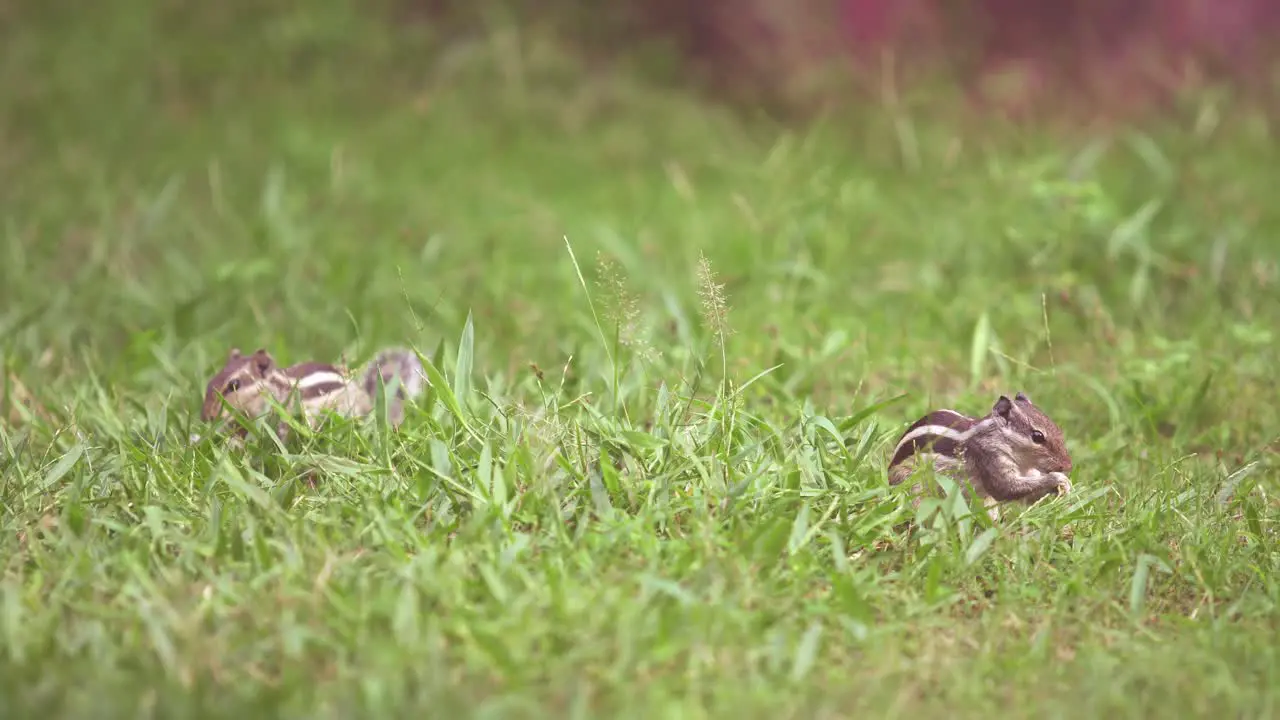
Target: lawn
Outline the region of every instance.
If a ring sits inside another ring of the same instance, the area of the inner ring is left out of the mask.
[[[567,50],[547,27],[494,24],[442,41],[428,24],[328,0],[308,8],[132,0],[107,6],[7,3],[0,47],[0,207],[5,235],[0,270],[0,558],[0,711],[5,717],[386,716],[759,717],[941,716],[1270,717],[1279,713],[1276,375],[1279,292],[1276,123],[1220,88],[1189,95],[1162,120],[1130,128],[1024,127],[975,119],[925,90],[789,128]],[[232,347],[270,349],[280,361],[365,359],[391,343],[415,347],[437,380],[398,432],[354,422],[232,452],[211,441],[193,443],[204,384]],[[888,452],[906,424],[933,407],[985,414],[999,394],[1025,391],[1064,428],[1075,463],[1073,493],[991,521],[957,501],[913,508],[884,478]]]

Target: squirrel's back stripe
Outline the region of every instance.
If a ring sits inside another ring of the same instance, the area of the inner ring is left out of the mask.
[[[296,384],[299,390],[306,391],[314,388],[336,384],[339,385],[346,385],[346,379],[341,374],[334,372],[317,372],[305,376],[297,380]]]
[[[318,362],[304,362],[281,369],[283,373],[294,380],[302,381],[298,384],[303,385],[310,378],[324,376],[344,377],[341,369],[334,365]]]
[[[283,369],[283,373],[297,390],[303,400],[312,400],[333,393],[342,391],[347,385],[347,380],[341,369],[336,366],[319,362],[304,362]]]
[[[925,451],[948,457],[955,457],[959,445],[967,438],[969,433],[980,421],[951,410],[944,409],[929,413],[912,424],[899,440],[889,466],[891,468],[905,461],[917,452]]]
[[[304,401],[311,400],[342,391],[348,386],[345,382],[325,382],[305,386],[299,385],[299,391],[301,396]]]

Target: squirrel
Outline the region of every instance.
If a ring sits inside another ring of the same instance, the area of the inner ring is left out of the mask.
[[[1064,495],[1073,489],[1067,474],[1073,467],[1062,430],[1021,391],[1011,400],[1003,394],[998,398],[989,414],[980,418],[972,418],[950,409],[932,411],[907,428],[895,447],[888,468],[890,486],[902,483],[922,464],[931,464],[936,472],[960,481],[967,479],[974,492],[983,499],[994,521],[998,515],[994,508],[995,504],[1018,501],[1030,504],[1053,492]],[[917,484],[912,492],[917,495],[922,487]]]
[[[255,417],[266,414],[273,400],[292,412],[300,411],[309,426],[314,427],[326,411],[345,417],[367,416],[374,408],[380,382],[389,388],[394,381],[400,382],[394,396],[388,398],[388,416],[391,427],[398,427],[404,418],[404,402],[420,396],[425,380],[425,372],[416,354],[410,350],[394,347],[381,350],[354,379],[343,366],[316,362],[304,362],[282,368],[264,348],[246,356],[237,347],[231,350],[225,364],[207,383],[201,411],[201,421],[210,422],[225,419],[228,408]],[[283,439],[287,427],[281,422],[276,434]]]

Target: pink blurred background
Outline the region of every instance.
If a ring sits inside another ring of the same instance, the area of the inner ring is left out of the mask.
[[[1050,98],[1050,91],[1079,90],[1102,109],[1147,105],[1190,83],[1207,79],[1229,79],[1254,90],[1268,90],[1271,49],[1280,35],[1280,0],[909,0],[841,0],[842,28],[856,55],[864,59],[876,51],[891,47],[899,58],[931,47],[946,48],[942,59],[969,69],[959,79],[982,99],[1012,104]],[[995,98],[983,80],[1011,67],[1020,73],[1013,90]]]
[[[873,45],[899,40],[911,18],[946,13],[970,16],[966,19],[987,27],[984,39],[988,50],[1027,50],[1046,43],[1073,42],[1099,42],[1105,50],[1119,51],[1125,43],[1137,40],[1161,42],[1173,51],[1208,51],[1232,55],[1254,49],[1265,40],[1273,40],[1280,16],[1280,4],[1272,0],[1044,0],[972,0],[968,3],[922,0],[843,0],[844,23],[852,39],[861,44]]]
[[[1223,79],[1267,102],[1271,99],[1273,49],[1280,38],[1280,0],[649,0],[604,4],[588,0],[512,0],[531,18],[563,24],[581,45],[604,54],[624,54],[636,43],[656,39],[679,49],[711,90],[754,100],[780,100],[779,106],[849,97],[847,81],[826,82],[828,68],[852,69],[864,87],[882,93],[885,77],[906,88],[914,78],[940,73],[981,107],[1072,109],[1111,115],[1158,106],[1190,85]],[[476,3],[465,0],[397,0],[432,14],[434,20],[475,11]]]
[[[884,59],[891,56],[895,75],[921,65],[941,71],[974,99],[1009,105],[1067,102],[1106,112],[1168,98],[1189,83],[1228,78],[1252,90],[1270,90],[1270,49],[1280,37],[1280,0],[739,0],[725,1],[647,0],[630,11],[651,30],[674,40],[702,67],[713,70],[717,85],[749,83],[760,93],[791,95],[799,77],[832,61],[847,67],[875,70],[866,76],[876,78],[884,72]]]

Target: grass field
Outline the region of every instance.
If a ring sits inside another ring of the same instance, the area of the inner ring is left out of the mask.
[[[424,26],[317,2],[311,12],[155,1],[103,5],[8,5],[0,55],[0,187],[5,257],[0,262],[0,334],[6,371],[0,410],[0,712],[5,716],[150,717],[280,715],[303,717],[824,717],[938,715],[1025,717],[1275,717],[1278,703],[1276,498],[1278,277],[1275,124],[1224,93],[1196,95],[1161,123],[1129,131],[1053,133],[974,122],[926,95],[789,130],[573,57],[544,30],[494,27],[443,44]],[[355,424],[235,454],[208,442],[191,445],[203,385],[230,347],[269,347],[280,360],[366,358],[384,344],[411,344],[431,361],[438,381],[398,433]],[[985,414],[996,395],[1023,389],[1065,428],[1075,460],[1074,493],[992,522],[957,502],[914,510],[884,480],[885,456],[904,424],[937,405]]]

